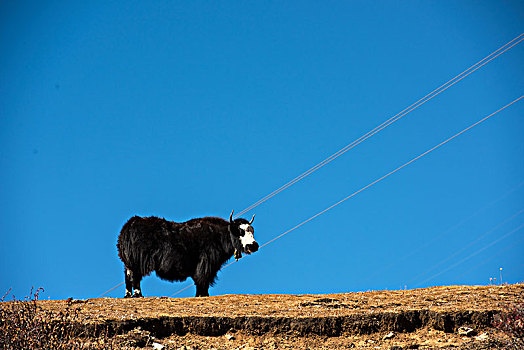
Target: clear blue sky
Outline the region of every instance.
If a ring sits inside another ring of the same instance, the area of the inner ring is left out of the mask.
[[[333,153],[524,32],[524,3],[520,1],[349,1],[318,2],[288,1],[177,2],[173,1],[1,1],[0,8],[0,293],[12,287],[14,294],[22,298],[33,286],[46,288],[45,298],[92,298],[123,281],[123,267],[116,253],[116,238],[123,224],[133,215],[154,215],[181,222],[199,216],[228,216],[232,208],[238,212]],[[455,284],[485,284],[503,268],[504,282],[524,281],[524,228],[496,241],[524,223],[524,212],[506,221],[524,207],[524,141],[524,102],[520,102],[441,148],[220,273],[211,295],[234,293],[325,293]],[[412,113],[302,181],[245,215],[256,213],[255,235],[261,245],[523,94],[524,90],[524,43],[520,44]],[[145,296],[170,295],[189,283],[169,283],[152,276],[142,282]],[[122,286],[107,295],[123,297]],[[180,296],[194,296],[193,287]]]

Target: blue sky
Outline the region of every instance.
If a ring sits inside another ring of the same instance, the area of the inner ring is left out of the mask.
[[[0,8],[0,258],[0,292],[9,290],[21,298],[34,286],[46,288],[45,298],[93,298],[123,281],[123,267],[116,253],[116,238],[122,226],[132,215],[155,215],[179,222],[202,216],[228,216],[231,210],[242,210],[376,126],[524,32],[524,4],[520,1],[378,1],[288,2],[2,1]],[[454,284],[486,284],[503,269],[504,282],[524,281],[524,230],[515,230],[524,223],[524,141],[524,105],[521,101],[446,145],[220,273],[218,283],[209,294],[323,293],[408,288]],[[262,244],[404,163],[523,94],[524,90],[524,44],[521,43],[375,136],[244,216],[255,214],[255,237]],[[145,278],[142,289],[146,296],[171,295],[189,283],[166,283],[153,276]],[[122,297],[122,286],[107,296]],[[193,287],[179,296],[194,296]]]

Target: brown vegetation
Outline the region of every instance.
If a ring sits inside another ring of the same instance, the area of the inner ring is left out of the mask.
[[[0,304],[2,319],[0,333],[11,327],[19,327],[19,333],[26,325],[12,319],[16,308],[41,323],[44,319],[59,332],[44,328],[57,339],[62,339],[61,348],[138,348],[191,349],[287,349],[302,348],[335,349],[353,348],[404,349],[412,348],[429,349],[454,348],[473,349],[509,348],[520,341],[518,305],[523,305],[524,284],[503,286],[448,286],[411,290],[366,292],[323,295],[228,295],[205,298],[186,298],[94,299],[22,302],[4,302]],[[40,337],[49,342],[39,331],[28,337]],[[4,348],[7,341],[18,341],[16,337],[4,339]]]

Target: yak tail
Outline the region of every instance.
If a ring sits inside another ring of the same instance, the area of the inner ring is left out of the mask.
[[[130,244],[119,244],[119,255],[124,264],[126,268],[130,269],[133,273],[138,274],[142,276],[146,276],[155,270],[155,261],[154,257],[138,247],[134,246]]]
[[[118,239],[117,247],[119,256],[126,268],[130,269],[134,273],[145,277],[155,270],[155,256],[139,245],[135,243],[137,237],[135,237],[137,233],[126,224],[124,226]]]

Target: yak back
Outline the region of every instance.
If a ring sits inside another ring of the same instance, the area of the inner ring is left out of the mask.
[[[158,277],[169,280],[184,280],[193,274],[199,261],[203,255],[207,259],[215,260],[215,264],[219,264],[218,269],[232,256],[234,249],[231,243],[228,228],[228,221],[215,217],[207,217],[194,219],[181,223],[170,221],[157,217],[144,217],[134,216],[124,225],[119,236],[117,245],[120,257],[126,267],[145,276],[156,270]]]

